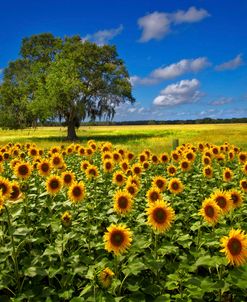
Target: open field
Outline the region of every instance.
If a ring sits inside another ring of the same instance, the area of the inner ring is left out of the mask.
[[[81,143],[87,142],[90,138],[96,140],[97,142],[108,141],[119,147],[129,148],[135,152],[141,152],[144,148],[148,148],[152,151],[158,152],[169,151],[172,149],[172,139],[179,139],[179,144],[188,143],[206,142],[219,145],[225,142],[229,142],[245,150],[247,149],[247,124],[210,124],[208,125],[151,125],[129,126],[88,126],[80,127],[77,133]],[[10,142],[34,142],[41,147],[48,147],[58,143],[64,143],[67,129],[64,127],[43,127],[43,128],[16,130],[0,130],[0,144],[4,144]]]

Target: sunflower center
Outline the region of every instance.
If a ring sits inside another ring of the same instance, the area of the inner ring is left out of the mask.
[[[206,168],[205,171],[206,175],[210,175],[211,173],[211,169],[210,168]]]
[[[242,187],[245,189],[247,189],[247,181],[243,181],[242,183]]]
[[[167,216],[165,210],[162,208],[158,208],[154,210],[153,215],[153,219],[156,221],[154,222],[160,223],[160,224],[165,222]]]
[[[150,198],[152,201],[156,201],[159,197],[158,193],[154,191],[155,192],[151,192],[150,197]]]
[[[191,160],[193,157],[194,156],[190,153],[189,152],[186,156],[188,160]]]
[[[128,169],[128,167],[127,163],[123,163],[122,166],[123,169],[126,170]]]
[[[227,246],[229,250],[232,255],[236,256],[240,254],[242,250],[242,245],[240,241],[236,238],[231,238],[228,242]]]
[[[140,168],[139,167],[135,167],[134,170],[135,175],[136,174],[140,174]]]
[[[60,164],[60,159],[57,157],[56,156],[53,160],[53,164],[56,165]]]
[[[73,195],[76,197],[79,197],[81,194],[82,193],[80,188],[78,187],[74,187],[73,191]]]
[[[64,177],[64,181],[67,183],[70,183],[72,179],[72,178],[70,174],[66,174]]]
[[[116,231],[112,233],[111,237],[110,241],[111,240],[112,245],[117,246],[121,246],[121,245],[124,241],[124,237],[122,232],[120,231]]]
[[[206,216],[210,217],[211,218],[215,217],[214,216],[214,207],[210,205],[207,205],[205,208],[205,212]]]
[[[34,156],[38,155],[37,154],[37,151],[34,149],[31,150],[31,155]]]
[[[219,208],[225,208],[226,206],[226,199],[222,196],[220,196],[216,198],[216,200],[217,204],[221,207]]]
[[[176,168],[172,167],[169,169],[170,174],[174,174],[175,173],[175,169]]]
[[[209,159],[207,158],[205,158],[204,161],[205,164],[209,164]]]
[[[118,204],[120,208],[125,209],[126,209],[128,205],[128,201],[126,197],[124,196],[120,196],[118,200]]]
[[[234,204],[238,203],[239,198],[238,197],[236,194],[232,194],[231,197],[232,200]]]
[[[159,178],[156,182],[156,184],[158,188],[162,188],[164,186],[164,182],[160,179]]]
[[[158,160],[157,156],[153,156],[152,159],[153,162],[157,162]]]
[[[145,161],[145,156],[143,155],[140,156],[140,161],[143,162]]]
[[[54,179],[54,180],[51,181],[50,185],[52,189],[57,189],[59,186],[59,182],[58,181]]]
[[[179,159],[178,158],[178,155],[177,154],[173,154],[174,161],[175,160]]]
[[[20,175],[27,175],[28,173],[28,169],[26,165],[20,165],[18,170]]]
[[[12,191],[10,195],[11,198],[14,199],[18,197],[20,193],[19,188],[15,186],[12,186]]]
[[[119,182],[122,182],[123,178],[121,174],[119,174],[116,176],[116,180]]]
[[[171,186],[173,190],[178,190],[179,186],[180,185],[176,182],[173,182]]]
[[[41,167],[41,169],[43,172],[47,172],[49,169],[49,165],[47,163],[43,163]]]
[[[128,188],[128,192],[131,194],[134,194],[135,192],[135,190],[133,186],[129,186]]]
[[[96,172],[95,169],[90,169],[89,172],[90,175],[96,176]]]
[[[231,179],[231,175],[230,172],[227,171],[225,174],[225,178],[229,179],[230,177]]]
[[[112,166],[110,162],[107,162],[105,166],[107,170],[108,168],[108,170],[111,169]]]
[[[188,163],[187,162],[183,162],[182,164],[182,168],[187,169],[188,167]]]
[[[7,191],[7,187],[4,183],[0,183],[0,190],[2,190],[2,194],[4,195]]]

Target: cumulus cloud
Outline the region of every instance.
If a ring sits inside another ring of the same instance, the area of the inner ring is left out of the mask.
[[[234,100],[233,99],[232,97],[221,97],[217,99],[212,101],[211,103],[210,101],[210,104],[215,106],[219,106],[230,103]]]
[[[117,28],[115,28],[107,30],[101,30],[93,34],[89,34],[82,38],[82,41],[89,40],[99,45],[104,45],[106,44],[115,37],[120,34],[123,30],[123,25],[121,25]]]
[[[219,71],[232,70],[237,68],[242,65],[243,65],[244,61],[243,62],[242,54],[238,54],[236,57],[231,60],[228,61],[216,66],[215,69],[215,70]]]
[[[158,12],[154,12],[138,19],[138,23],[139,27],[142,31],[141,39],[138,41],[143,42],[147,42],[152,39],[159,40],[165,37],[171,30],[171,26],[174,26],[178,24],[185,23],[193,23],[198,22],[211,15],[204,9],[198,9],[192,6],[186,11],[180,10],[174,13]]]
[[[162,81],[172,79],[182,75],[186,73],[191,73],[189,72],[195,73],[211,65],[211,64],[206,57],[198,57],[200,58],[192,59],[184,59],[179,61],[179,62],[171,64],[167,66],[158,68],[151,72],[149,76],[143,78],[136,76],[137,75],[131,77],[130,80],[132,85],[152,85]]]
[[[203,93],[199,91],[200,83],[197,79],[194,79],[190,80],[181,80],[181,81],[174,84],[169,85],[159,93],[161,94],[153,100],[153,104],[157,106],[173,106],[186,103],[190,103],[198,101],[203,95]]]

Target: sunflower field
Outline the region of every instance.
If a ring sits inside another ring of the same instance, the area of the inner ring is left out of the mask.
[[[155,154],[147,148],[138,154],[123,148],[118,148],[108,142],[98,143],[90,139],[86,144],[56,145],[48,149],[41,149],[32,143],[10,143],[0,146],[0,301],[69,301],[73,302],[88,301],[216,301],[247,301],[247,207],[246,203],[247,189],[247,152],[227,142],[222,145],[215,145],[207,143],[184,144],[169,153]]]

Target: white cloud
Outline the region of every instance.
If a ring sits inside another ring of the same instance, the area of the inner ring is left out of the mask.
[[[1,69],[0,67],[0,75],[3,73],[4,69]]]
[[[204,9],[196,9],[196,8],[192,6],[186,11],[180,10],[177,12],[173,14],[173,17],[174,23],[180,24],[178,23],[191,23],[198,22],[204,19],[205,18],[210,16],[210,14]]]
[[[123,25],[121,25],[117,28],[106,30],[101,30],[93,34],[89,34],[82,38],[82,41],[89,40],[96,43],[96,44],[101,45],[107,44],[108,42],[121,33],[123,29]]]
[[[210,104],[215,106],[219,106],[230,103],[234,100],[233,99],[232,97],[221,97],[217,99],[212,101],[211,103],[210,101]]]
[[[211,15],[204,9],[198,9],[192,6],[186,11],[180,10],[174,13],[158,12],[154,12],[138,19],[138,24],[142,32],[141,38],[140,38],[139,42],[147,42],[152,39],[159,40],[165,37],[171,30],[171,26],[183,23],[193,23],[198,22]]]
[[[198,90],[200,86],[200,82],[196,79],[191,79],[193,80],[181,80],[181,81],[174,84],[169,85],[159,93],[161,94],[155,98],[153,102],[154,105],[159,106],[173,106],[186,103],[190,103],[198,101],[203,95],[203,93]]]
[[[142,78],[137,76],[132,76],[130,80],[132,85],[150,85],[155,84],[162,81],[163,80],[167,80],[175,78],[189,72],[195,73],[211,65],[211,64],[206,57],[198,57],[200,58],[192,59],[184,59],[179,61],[179,62],[171,64],[167,66],[158,68],[151,72],[149,76],[147,77]]]
[[[228,61],[216,66],[215,69],[216,70],[218,71],[231,70],[235,69],[244,64],[243,57],[242,59],[242,54],[238,54],[236,57],[231,60]]]

